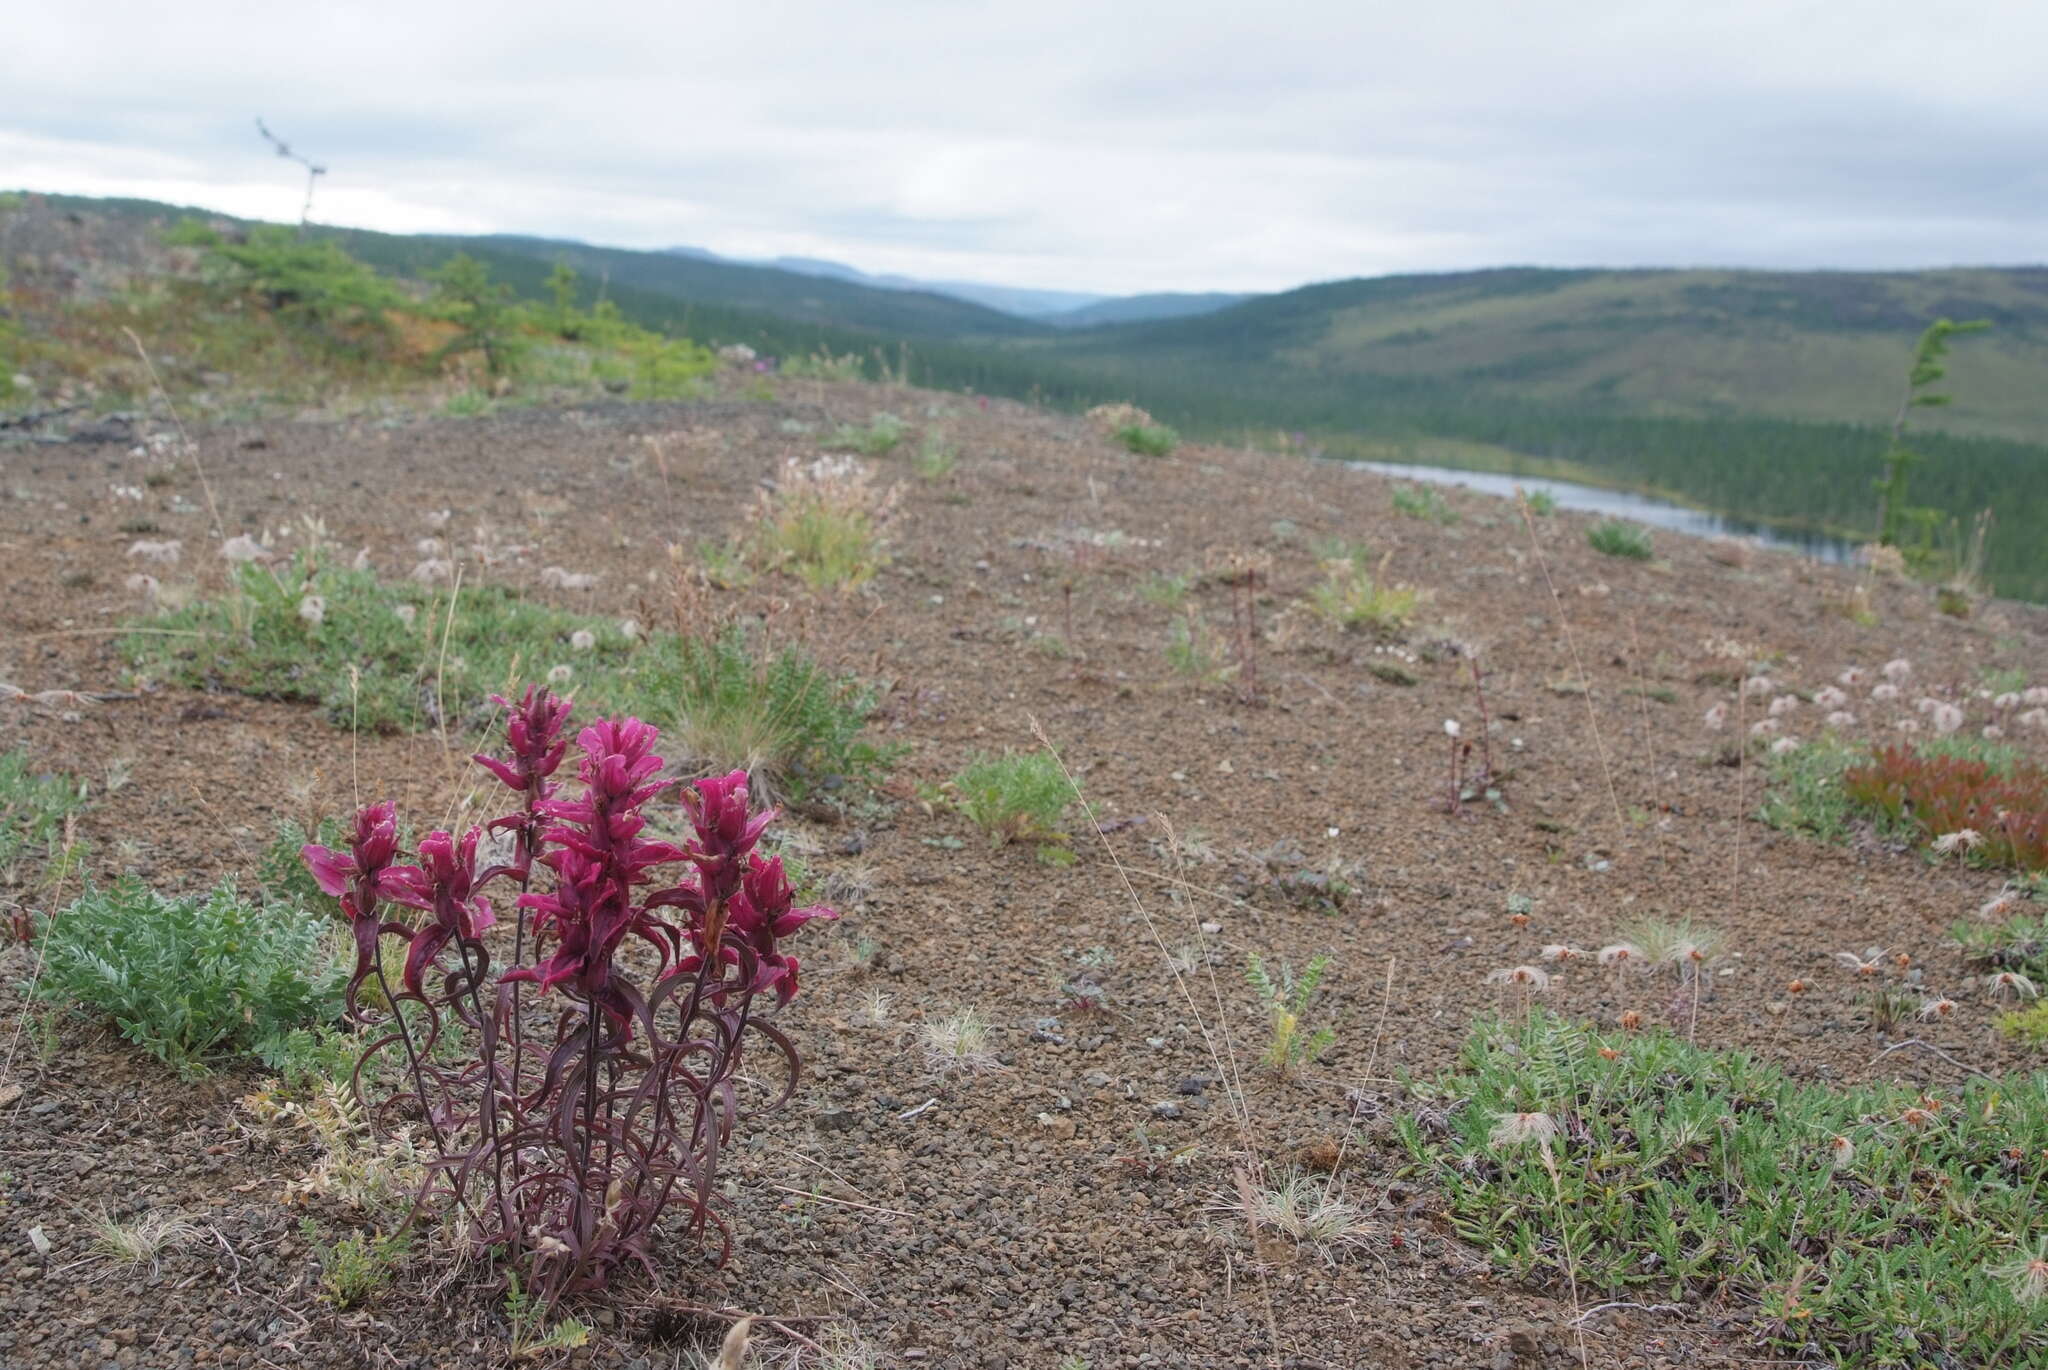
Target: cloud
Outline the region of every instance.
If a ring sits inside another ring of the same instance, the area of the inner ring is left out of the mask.
[[[647,3],[266,6],[192,0],[180,5],[39,6],[11,18],[0,70],[10,112],[0,130],[0,182],[42,189],[158,197],[282,219],[296,217],[301,180],[254,135],[257,114],[330,169],[315,205],[319,219],[401,231],[520,231],[647,247],[691,242],[734,255],[824,255],[877,271],[1102,291],[1278,288],[1316,278],[1510,263],[1881,267],[2038,260],[2048,224],[2048,93],[2036,60],[2048,46],[2048,5],[1996,0],[1951,13],[1904,1],[1726,0],[1714,7],[1660,0],[1451,1],[1424,8],[1344,0],[1253,6],[1151,0],[685,6]]]

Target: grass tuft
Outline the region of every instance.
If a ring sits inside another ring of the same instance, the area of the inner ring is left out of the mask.
[[[1646,528],[1619,520],[1605,520],[1587,531],[1587,542],[1595,550],[1611,557],[1643,561],[1651,559],[1653,552],[1651,535]]]
[[[1074,793],[1056,758],[1046,751],[991,756],[978,755],[953,779],[960,810],[1000,846],[1016,842],[1065,843],[1066,837],[1059,826]]]

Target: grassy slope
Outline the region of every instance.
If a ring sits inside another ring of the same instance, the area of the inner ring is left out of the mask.
[[[586,294],[603,281],[624,310],[632,300],[648,313],[666,313],[681,321],[681,302],[737,333],[770,319],[818,330],[819,335],[873,344],[875,335],[916,339],[1021,337],[1050,332],[1050,328],[961,300],[935,294],[883,289],[765,268],[661,253],[594,247],[565,241],[516,236],[403,235],[315,226],[315,232],[337,239],[351,254],[381,270],[415,278],[460,251],[493,265],[493,274],[534,295],[557,261],[564,260],[586,277]],[[61,208],[170,225],[186,217],[247,223],[212,211],[141,200],[48,195],[43,198]]]
[[[1953,409],[1920,419],[1952,432],[2038,442],[2048,435],[2048,395],[2037,381],[2048,365],[2048,267],[1882,274],[1707,271],[1562,271],[1519,269],[1336,282],[1262,298],[1204,317],[1092,330],[1061,350],[1141,366],[1149,360],[1274,367],[1335,382],[1417,391],[1453,388],[1495,403],[1524,402],[1651,416],[1719,417],[1734,414],[1871,424],[1889,421],[1913,337],[1935,317],[1991,318],[1995,331],[1960,344],[1952,381]]]

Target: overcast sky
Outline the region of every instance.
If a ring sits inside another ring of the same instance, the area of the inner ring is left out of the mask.
[[[513,231],[631,246],[701,245],[732,256],[812,255],[909,275],[1088,290],[1269,289],[1346,276],[1504,264],[1902,267],[2048,260],[2048,3],[2043,0],[1492,0],[1488,1],[922,0],[371,4],[83,2],[14,5],[0,31],[0,186],[159,198],[281,220],[297,219],[302,178],[257,139],[256,115],[327,166],[315,219],[398,231]]]

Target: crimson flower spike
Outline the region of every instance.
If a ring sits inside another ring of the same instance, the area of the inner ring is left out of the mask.
[[[338,901],[350,924],[357,960],[346,992],[352,1005],[358,989],[377,966],[376,942],[381,931],[408,938],[412,933],[403,923],[382,923],[378,915],[381,899],[396,898],[418,872],[411,867],[392,865],[398,847],[394,801],[385,801],[358,809],[348,852],[338,852],[319,844],[304,844],[300,854],[321,890]]]

